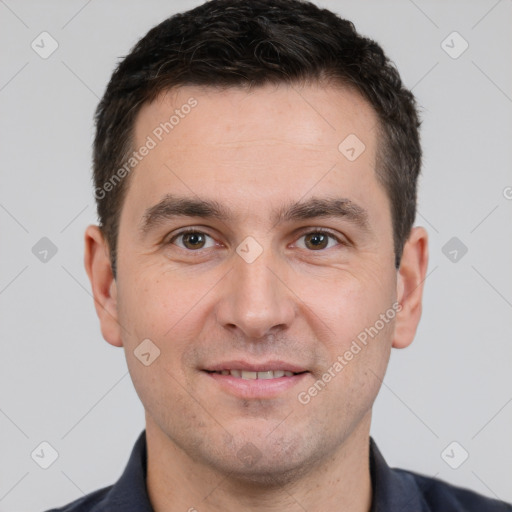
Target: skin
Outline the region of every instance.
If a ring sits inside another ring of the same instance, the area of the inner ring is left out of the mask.
[[[110,344],[124,348],[130,374],[146,412],[146,433],[148,446],[147,489],[156,512],[186,510],[317,511],[324,510],[369,511],[372,497],[368,462],[371,410],[385,373],[392,347],[403,348],[412,343],[421,314],[422,291],[428,263],[427,234],[422,227],[413,228],[406,244],[399,272],[394,267],[393,235],[389,200],[375,173],[377,117],[370,105],[357,93],[334,85],[289,86],[283,84],[250,90],[184,87],[168,92],[142,108],[135,125],[135,147],[141,146],[157,125],[193,96],[199,103],[137,166],[132,175],[120,218],[117,279],[113,280],[107,244],[97,226],[88,226],[85,236],[85,261],[104,338]],[[261,362],[278,359],[308,370],[297,383],[271,397],[242,397],[226,389],[202,369],[230,360]],[[184,217],[163,220],[143,236],[139,230],[145,212],[168,193],[195,198],[212,199],[229,208],[232,217],[224,220]],[[368,231],[343,218],[329,217],[274,223],[272,212],[293,202],[314,198],[346,197],[367,211]],[[397,301],[402,310],[307,404],[300,403],[297,394],[310,388],[350,347],[357,335],[372,325]],[[352,163],[337,148],[349,134],[355,134],[367,147]],[[160,350],[160,356],[149,366],[142,365],[133,352],[148,337]],[[248,264],[235,250],[248,235],[263,248],[260,257]],[[206,246],[196,249],[182,237],[170,240],[183,227],[193,227],[205,234]],[[327,229],[335,236],[321,250],[307,242],[318,227]],[[249,448],[255,459],[250,464],[238,455]]]

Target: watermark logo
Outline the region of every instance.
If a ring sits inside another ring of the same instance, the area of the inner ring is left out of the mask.
[[[52,35],[45,31],[42,31],[31,43],[31,48],[43,59],[47,59],[58,49],[59,45],[57,41],[52,37]]]
[[[452,441],[441,453],[441,457],[447,465],[448,465],[453,469],[457,469],[469,458],[469,454],[465,448],[461,444],[456,441]]]
[[[469,45],[459,32],[453,30],[441,43],[441,48],[453,59],[457,59],[468,49]]]
[[[354,134],[350,134],[339,144],[338,149],[349,161],[353,162],[365,151],[366,147],[364,143]]]
[[[458,263],[465,255],[468,251],[468,247],[457,237],[452,237],[442,248],[443,254],[453,263]]]
[[[38,258],[42,263],[46,263],[50,261],[56,254],[58,250],[57,246],[47,237],[42,237],[32,248],[32,252],[36,258]]]
[[[150,339],[145,339],[138,345],[134,351],[134,354],[141,363],[146,366],[150,366],[160,355],[160,350],[157,345],[153,343]]]
[[[262,455],[261,451],[252,443],[248,442],[237,452],[237,458],[247,467],[251,467],[261,459]]]
[[[248,236],[237,246],[236,250],[237,254],[245,260],[249,264],[253,262],[262,254],[263,250],[262,246],[252,237]]]
[[[59,455],[57,451],[51,444],[46,441],[43,441],[32,451],[31,456],[35,463],[43,469],[48,469],[57,459]]]

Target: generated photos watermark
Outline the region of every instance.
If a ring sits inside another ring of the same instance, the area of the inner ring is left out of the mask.
[[[402,310],[402,305],[396,301],[385,313],[381,313],[378,320],[371,326],[366,328],[357,335],[356,339],[353,340],[351,346],[331,364],[317,381],[305,391],[301,391],[297,397],[299,402],[304,405],[309,404],[314,397],[326,387],[331,380],[335,378],[362,349],[367,346],[369,339],[375,338],[389,322],[395,318],[396,314]]]
[[[162,122],[153,129],[150,135],[147,136],[145,142],[138,149],[133,151],[122,166],[100,187],[96,187],[94,191],[94,198],[101,200],[111,191],[132,171],[134,167],[148,155],[164,138],[167,135],[190,113],[192,109],[198,105],[198,100],[191,96],[181,107],[174,110],[174,112],[167,121]]]

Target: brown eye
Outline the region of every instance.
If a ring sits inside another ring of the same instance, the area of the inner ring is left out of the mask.
[[[316,250],[320,249],[324,249],[328,245],[329,237],[322,233],[312,233],[305,236],[305,245],[310,249]]]
[[[316,230],[305,234],[300,237],[301,242],[297,245],[302,248],[314,251],[319,251],[333,247],[337,245],[344,245],[335,235],[325,231],[321,230]]]
[[[184,249],[192,250],[192,251],[205,248],[208,242],[207,240],[212,238],[208,235],[198,231],[190,231],[186,232],[183,232],[175,236],[170,242]],[[210,247],[212,244],[210,241]]]
[[[205,242],[205,238],[203,234],[199,233],[188,233],[183,236],[183,240],[184,246],[190,249],[195,249],[204,247]]]

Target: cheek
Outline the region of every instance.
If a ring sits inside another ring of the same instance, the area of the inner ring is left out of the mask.
[[[323,353],[319,367],[315,378],[324,381],[328,380],[327,391],[319,402],[326,400],[335,405],[331,413],[337,417],[351,417],[356,409],[362,413],[370,407],[377,394],[388,363],[391,347],[396,311],[393,307],[393,277],[390,272],[385,272],[376,265],[358,273],[343,272],[334,280],[322,287],[323,292],[312,298],[308,305],[315,314],[319,326],[328,326],[322,331],[326,334],[319,338]],[[316,387],[323,388],[321,383]]]
[[[359,333],[372,326],[379,320],[381,314],[385,314],[392,306],[395,297],[394,292],[393,277],[389,271],[385,272],[375,264],[358,272],[345,270],[341,270],[332,275],[331,279],[323,281],[315,294],[309,294],[307,305],[317,318],[319,323],[323,323],[329,329],[328,344],[333,347],[341,348],[357,337]],[[379,324],[380,330],[384,331],[383,334],[388,334],[390,321],[389,317],[385,329]],[[308,287],[308,281],[303,281],[303,294]]]
[[[314,407],[318,408],[318,415],[325,414],[325,403],[329,404],[324,426],[327,430],[335,424],[342,424],[350,420],[356,422],[369,411],[379,391],[389,358],[396,311],[393,307],[393,296],[387,283],[374,283],[368,274],[369,280],[345,279],[325,289],[325,294],[309,305],[329,328],[324,337],[319,339],[323,353],[312,388],[302,390],[309,396],[317,396]]]
[[[136,278],[132,273],[131,279],[124,280],[122,292],[122,299],[119,304],[120,321],[124,321],[130,328],[130,337],[143,338],[152,338],[162,341],[179,337],[183,338],[183,331],[197,324],[197,316],[201,311],[201,301],[213,286],[215,281],[210,284],[208,279],[202,279],[199,283],[186,273],[182,272],[174,272],[164,268],[160,272],[155,269],[149,269]],[[191,322],[194,317],[195,321]]]
[[[205,274],[200,280],[184,273],[170,272],[164,269],[159,270],[152,268],[137,276],[132,272],[130,281],[124,279],[119,307],[119,321],[127,328],[123,333],[123,340],[127,362],[137,391],[143,403],[150,403],[158,398],[159,391],[175,396],[173,400],[180,400],[182,387],[188,380],[187,366],[183,362],[183,358],[194,349],[209,318],[208,295],[218,278],[211,281]],[[157,348],[158,356],[150,366],[144,366],[136,355],[142,342],[148,338]],[[151,396],[143,397],[145,390],[152,391]]]
[[[200,298],[204,291],[200,292],[181,283],[177,285],[162,273],[154,272],[151,277],[147,274],[136,277],[132,273],[131,280],[124,279],[119,307],[119,321],[127,329],[122,333],[126,360],[135,389],[142,403],[165,424],[170,399],[176,408],[187,401],[187,393],[183,390],[187,378],[181,363],[183,353],[187,351],[190,341],[196,338],[199,324]],[[150,362],[146,365],[140,347],[144,347],[150,354]],[[147,339],[151,340],[148,348]]]

